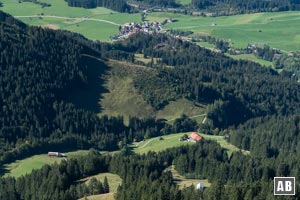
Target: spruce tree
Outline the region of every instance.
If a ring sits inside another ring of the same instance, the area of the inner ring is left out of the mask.
[[[103,189],[104,193],[109,193],[110,191],[110,190],[107,177],[105,176],[103,184]]]

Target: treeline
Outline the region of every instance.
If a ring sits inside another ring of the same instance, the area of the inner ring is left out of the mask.
[[[122,0],[65,0],[68,4],[69,6],[76,7],[81,7],[89,9],[99,7],[104,7],[120,12],[129,12],[127,13],[135,12],[134,8],[129,5],[126,1]]]
[[[207,9],[210,11],[214,12],[218,15],[244,13],[261,12],[287,11],[290,10],[299,10],[300,8],[300,2],[297,0],[287,0],[285,1],[279,0],[228,0],[192,0],[192,5],[196,8],[201,10],[203,9]]]
[[[31,2],[35,4],[40,5],[42,8],[47,7],[51,7],[51,4],[49,3],[43,2],[36,0],[20,0],[19,3],[24,2]]]
[[[7,14],[4,12],[0,11],[0,22],[5,23],[12,25],[16,25],[16,26],[21,28],[24,29],[27,27],[26,24],[25,24],[22,22],[16,19],[12,16],[8,14]],[[2,4],[0,1],[0,8]]]
[[[174,0],[136,0],[137,3],[150,6],[155,7],[179,7],[180,5]]]

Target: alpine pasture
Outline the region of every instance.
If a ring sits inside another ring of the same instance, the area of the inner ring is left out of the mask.
[[[245,48],[248,43],[253,44],[261,44],[259,45],[267,44],[273,48],[278,48],[284,51],[294,51],[299,50],[300,39],[300,35],[298,26],[300,22],[300,12],[295,11],[293,12],[283,12],[261,13],[215,17],[210,17],[194,16],[161,12],[156,12],[150,13],[147,17],[148,20],[162,21],[165,19],[170,17],[179,20],[176,22],[167,24],[164,28],[167,29],[178,29],[184,31],[194,31],[193,35],[211,35],[217,38],[221,38],[230,41],[235,48]]]
[[[137,23],[141,21],[141,15],[138,13],[135,14],[119,13],[103,7],[99,7],[92,9],[88,9],[73,7],[69,7],[65,1],[61,0],[46,0],[42,2],[51,4],[51,6],[42,8],[41,6],[30,2],[23,2],[21,3],[17,0],[2,0],[3,5],[0,9],[16,17],[27,24],[34,25],[51,25],[59,28],[60,29],[67,30],[79,33],[90,39],[104,41],[109,41],[109,36],[117,34],[119,29],[119,25],[133,21]]]

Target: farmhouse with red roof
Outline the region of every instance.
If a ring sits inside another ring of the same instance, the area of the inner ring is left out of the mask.
[[[202,140],[202,138],[198,133],[194,132],[192,132],[189,136],[189,141],[200,142],[198,141]]]

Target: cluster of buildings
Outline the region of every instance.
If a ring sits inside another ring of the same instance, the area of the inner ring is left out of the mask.
[[[67,157],[64,153],[56,152],[48,152],[48,156],[51,157]]]
[[[142,32],[147,34],[160,33],[166,33],[169,31],[167,30],[163,30],[162,26],[166,24],[167,23],[176,22],[177,20],[172,18],[168,18],[162,22],[146,21],[141,22],[143,23],[136,23],[134,22],[126,23],[119,28],[119,33],[118,35],[114,35],[110,37],[110,40],[119,40],[126,39],[130,36],[135,34],[139,32]]]

